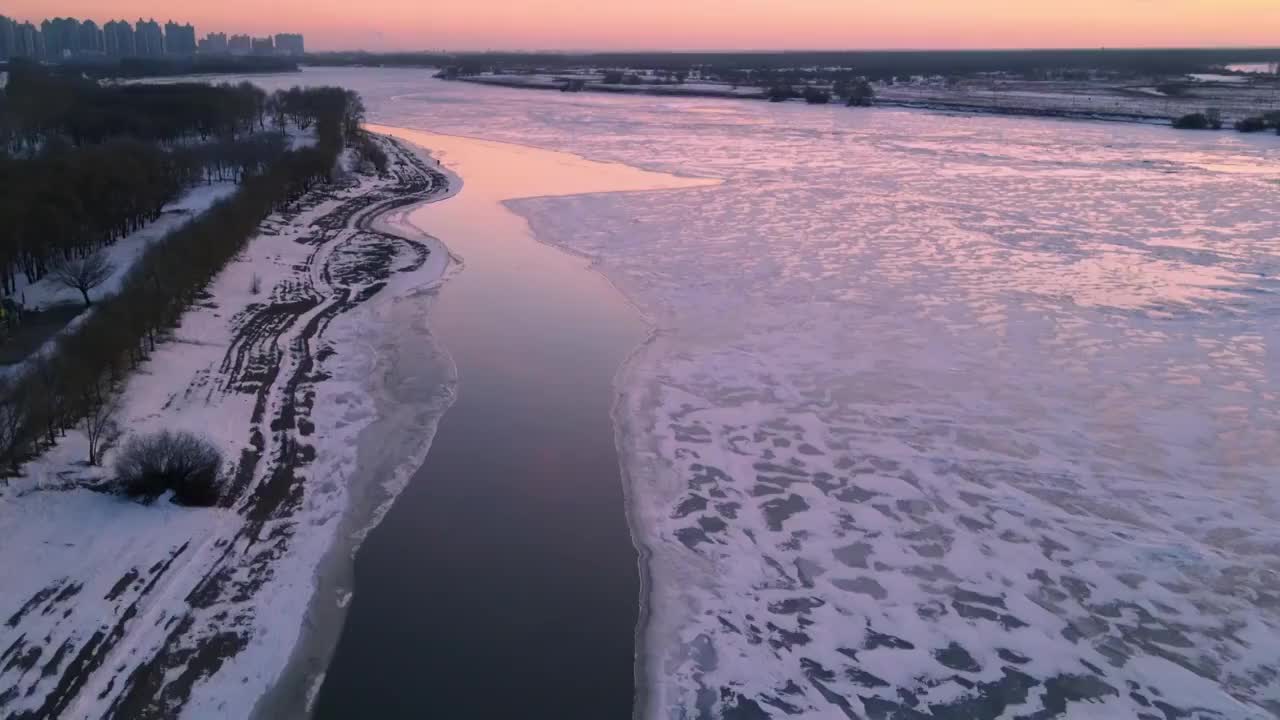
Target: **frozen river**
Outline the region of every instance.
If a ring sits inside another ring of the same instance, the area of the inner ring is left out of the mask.
[[[419,71],[312,70],[303,79],[359,90],[375,123],[526,145],[717,183],[662,191],[561,196],[508,202],[540,238],[588,257],[657,330],[618,375],[615,420],[632,533],[648,571],[638,675],[646,717],[1273,717],[1280,713],[1280,279],[1280,138],[1227,133],[1178,133],[1166,128],[729,101],[544,93],[438,82]]]

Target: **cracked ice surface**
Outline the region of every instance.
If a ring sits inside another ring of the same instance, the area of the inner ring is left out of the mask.
[[[1160,131],[1027,121],[996,123],[1001,138],[983,139],[974,120],[900,115],[882,122],[853,120],[809,132],[765,119],[763,137],[746,135],[730,124],[716,130],[737,166],[708,168],[727,180],[721,187],[655,196],[524,203],[538,233],[590,254],[666,329],[626,374],[626,443],[638,537],[653,552],[649,680],[653,716],[803,715],[876,717],[1165,716],[1182,710],[1234,718],[1278,713],[1276,510],[1278,351],[1274,322],[1280,189],[1257,176],[1227,174],[1214,163],[1248,165],[1248,148],[1191,152]],[[1127,135],[1115,148],[1095,147],[1096,135]],[[694,158],[710,131],[701,126],[686,151]]]

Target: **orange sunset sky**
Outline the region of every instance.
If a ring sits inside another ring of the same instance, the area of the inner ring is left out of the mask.
[[[200,35],[210,31],[257,33],[303,32],[311,50],[354,49],[806,49],[1246,46],[1280,46],[1280,0],[640,0],[445,0],[6,0],[2,13],[28,21],[62,14],[99,21],[151,17],[192,22]]]

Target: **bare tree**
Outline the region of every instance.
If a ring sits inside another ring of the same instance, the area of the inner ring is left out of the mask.
[[[67,388],[69,380],[65,371],[65,361],[55,353],[49,356],[36,359],[34,369],[29,377],[29,385],[34,388],[32,395],[36,402],[33,408],[33,425],[43,425],[47,443],[50,447],[55,444],[59,435],[65,430],[68,407]]]
[[[92,305],[88,292],[99,286],[109,278],[116,268],[102,253],[94,253],[85,257],[63,261],[53,268],[51,275],[55,282],[80,291],[83,297],[86,308]]]
[[[110,449],[120,435],[119,427],[114,418],[118,408],[112,400],[96,397],[91,399],[81,422],[81,426],[88,440],[89,446],[88,462],[92,466],[98,465],[104,452]]]
[[[30,391],[28,385],[0,378],[0,460],[7,460],[13,470],[17,470],[18,460],[22,453],[23,437],[30,410]]]

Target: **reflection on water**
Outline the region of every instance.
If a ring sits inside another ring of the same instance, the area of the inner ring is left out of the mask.
[[[443,241],[461,261],[430,309],[430,327],[457,364],[459,396],[443,419],[426,464],[361,549],[357,562],[354,600],[339,648],[319,696],[318,718],[543,717],[552,707],[557,718],[628,717],[633,699],[634,634],[639,591],[635,552],[626,527],[618,463],[609,420],[614,372],[644,336],[642,321],[621,295],[583,261],[533,240],[523,219],[503,209],[510,198],[569,193],[636,191],[706,183],[520,146],[388,128],[376,128],[427,148],[464,182],[457,197],[415,210],[411,220]]]
[[[584,253],[663,330],[626,368],[618,430],[633,494],[636,537],[652,552],[653,593],[643,687],[651,716],[919,716],[1268,717],[1280,712],[1280,529],[1276,482],[1280,457],[1280,143],[1274,136],[1173,132],[1165,128],[706,100],[539,93],[433,82],[423,72],[308,72],[308,78],[356,86],[380,121],[572,151],[599,160],[722,180],[718,185],[659,192],[514,201],[538,235]]]

